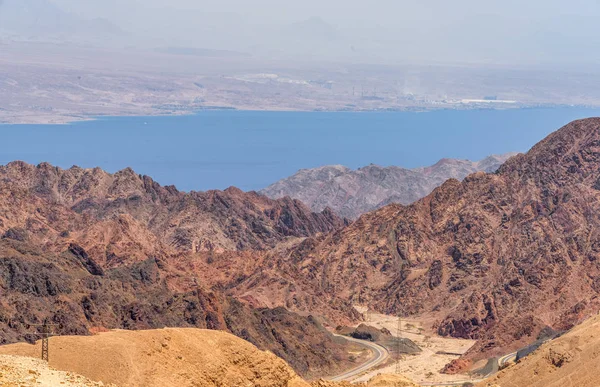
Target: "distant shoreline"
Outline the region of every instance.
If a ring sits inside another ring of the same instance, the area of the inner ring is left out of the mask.
[[[135,117],[169,117],[192,116],[208,111],[256,112],[291,113],[424,113],[440,111],[461,111],[494,110],[494,111],[540,109],[567,109],[571,108],[590,109],[596,109],[600,107],[591,105],[556,105],[550,104],[510,106],[505,104],[501,106],[491,106],[487,103],[474,106],[462,106],[453,108],[447,107],[426,107],[367,109],[343,109],[337,110],[315,109],[311,110],[301,109],[271,109],[267,108],[243,109],[232,107],[211,107],[195,110],[182,110],[163,113],[157,112],[146,112],[117,114],[89,115],[82,114],[72,115],[67,114],[47,115],[25,115],[17,117],[3,117],[0,113],[0,126],[23,125],[68,125],[83,122],[100,120],[104,118]]]

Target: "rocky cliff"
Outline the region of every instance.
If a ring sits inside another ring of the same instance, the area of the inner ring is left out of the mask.
[[[328,208],[349,219],[356,219],[362,214],[372,211],[391,203],[410,204],[425,196],[448,179],[453,178],[460,180],[477,171],[494,172],[503,163],[515,153],[503,155],[494,155],[477,162],[465,160],[443,159],[433,166],[413,169],[408,169],[394,166],[386,167],[371,165],[355,170],[338,165],[301,170],[289,178],[283,179],[259,192],[271,198],[282,198],[288,196],[299,200],[307,204],[315,211],[321,211]]]

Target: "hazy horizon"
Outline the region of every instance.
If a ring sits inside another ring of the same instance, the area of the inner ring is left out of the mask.
[[[600,53],[592,49],[600,43],[600,28],[595,21],[600,14],[600,4],[590,0],[577,0],[566,3],[558,0],[521,2],[511,0],[500,3],[469,0],[450,2],[440,0],[420,1],[381,0],[375,3],[334,0],[326,2],[312,0],[296,3],[267,0],[252,1],[228,0],[217,2],[182,0],[163,1],[117,0],[94,1],[68,0],[2,0],[0,4],[0,32],[7,36],[52,37],[56,40],[85,39],[104,45],[131,46],[143,48],[182,47],[237,51],[268,59],[286,59],[301,58],[314,61],[334,61],[383,64],[406,63],[455,63],[529,65],[588,65],[600,62]]]

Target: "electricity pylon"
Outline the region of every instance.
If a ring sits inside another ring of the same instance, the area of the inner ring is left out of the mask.
[[[396,374],[400,374],[401,372],[401,362],[402,358],[401,354],[402,344],[402,331],[401,333],[402,325],[402,319],[400,314],[398,314],[398,319],[396,343],[397,356],[396,361],[396,371],[395,369]]]
[[[43,324],[29,324],[30,326],[34,326],[42,328],[38,330],[38,335],[40,335],[42,339],[41,357],[43,361],[49,362],[49,337],[54,334],[51,330],[51,328],[59,324],[53,324],[49,323],[47,319],[45,319]]]

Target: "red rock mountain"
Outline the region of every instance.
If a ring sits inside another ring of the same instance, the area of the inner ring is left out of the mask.
[[[256,309],[238,301],[229,290],[247,270],[255,270],[266,250],[341,227],[345,224],[329,210],[314,214],[301,203],[292,199],[272,200],[255,193],[245,193],[233,188],[223,191],[182,193],[171,187],[162,187],[147,177],[137,175],[129,168],[111,175],[99,169],[85,170],[75,167],[65,171],[45,163],[35,166],[20,162],[14,162],[0,168],[0,343],[34,338],[32,324],[38,324],[46,318],[60,325],[59,334],[85,334],[96,329],[113,328],[143,329],[170,326],[188,326],[227,330],[285,359],[304,376],[324,376],[352,366],[345,344],[335,340],[313,317],[297,315],[282,308]],[[349,310],[349,306],[338,303],[339,308]],[[333,308],[322,301],[323,308]]]
[[[217,191],[182,193],[172,186],[162,187],[147,176],[138,175],[129,168],[111,175],[99,169],[82,169],[75,166],[65,171],[45,163],[35,166],[20,162],[14,162],[0,168],[0,233],[12,228],[24,228],[47,246],[58,245],[60,250],[70,240],[76,240],[98,263],[110,265],[180,252],[259,250],[269,249],[281,242],[294,237],[305,237],[332,230],[344,224],[327,208],[321,213],[313,213],[299,201],[290,199],[272,200],[253,192],[245,193],[235,188]]]
[[[526,154],[513,157],[494,174],[475,173],[461,182],[451,179],[423,199],[409,206],[391,205],[363,216],[349,226],[320,238],[309,238],[293,248],[281,253],[278,268],[308,280],[316,290],[348,301],[366,304],[384,313],[435,317],[439,334],[478,339],[478,343],[468,356],[475,358],[482,357],[481,353],[502,353],[534,340],[542,328],[566,329],[584,317],[598,312],[600,308],[600,169],[600,118],[575,121],[547,137]],[[287,287],[249,278],[254,292],[266,291],[286,301]]]

